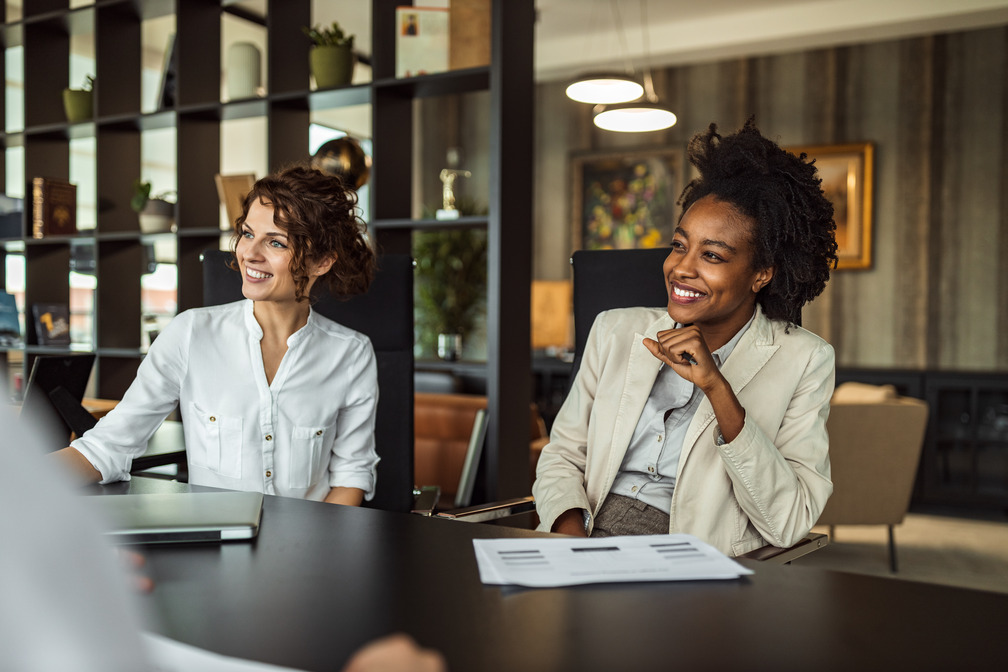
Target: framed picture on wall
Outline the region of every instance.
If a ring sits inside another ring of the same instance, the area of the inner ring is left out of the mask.
[[[572,203],[573,249],[621,249],[656,247],[670,243],[675,225],[676,203],[682,189],[683,153],[680,148],[658,148],[572,155],[571,162],[573,188]]]
[[[837,227],[836,233],[838,262],[837,269],[869,269],[872,264],[872,200],[873,178],[873,143],[868,142],[855,144],[787,147],[788,151],[798,154],[804,152],[816,160],[815,164],[822,179],[822,188],[834,206],[834,217]]]

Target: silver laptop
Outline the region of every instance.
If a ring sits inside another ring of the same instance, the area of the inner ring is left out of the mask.
[[[258,534],[263,498],[262,493],[252,492],[220,492],[156,493],[125,495],[90,496],[83,498],[106,525],[107,533],[114,543],[122,544],[196,542],[211,542],[252,539]]]

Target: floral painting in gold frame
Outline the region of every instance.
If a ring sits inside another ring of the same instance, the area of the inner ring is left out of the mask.
[[[677,213],[676,203],[682,187],[682,151],[678,149],[655,149],[651,150],[617,151],[576,155],[571,160],[573,184],[573,249],[620,249],[655,247],[670,243]]]
[[[873,143],[867,142],[854,144],[787,147],[788,151],[798,154],[804,152],[815,161],[825,194],[834,205],[834,217],[837,227],[836,233],[838,262],[837,269],[869,269],[872,264],[872,227]]]

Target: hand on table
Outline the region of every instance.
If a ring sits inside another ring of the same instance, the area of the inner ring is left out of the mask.
[[[140,553],[123,549],[118,549],[119,557],[129,571],[129,579],[131,587],[138,592],[143,593],[150,593],[154,587],[154,583],[152,579],[141,572],[146,563],[145,557]]]
[[[447,672],[447,667],[443,657],[438,651],[420,648],[412,638],[404,634],[395,634],[373,641],[356,652],[343,668],[343,672]]]

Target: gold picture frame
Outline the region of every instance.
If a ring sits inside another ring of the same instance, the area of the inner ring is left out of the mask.
[[[798,154],[802,152],[813,158],[822,182],[823,190],[834,206],[834,217],[837,227],[836,234],[838,263],[837,270],[869,269],[872,265],[872,220],[874,145],[870,142],[848,144],[787,147],[788,151]]]
[[[255,184],[255,174],[239,174],[223,175],[218,173],[214,176],[220,202],[224,205],[228,222],[228,228],[223,230],[230,230],[241,215],[244,200]]]
[[[572,235],[573,249],[619,249],[662,246],[670,244],[676,220],[677,202],[682,188],[683,168],[683,151],[679,148],[659,148],[574,154],[571,158],[572,192]]]

